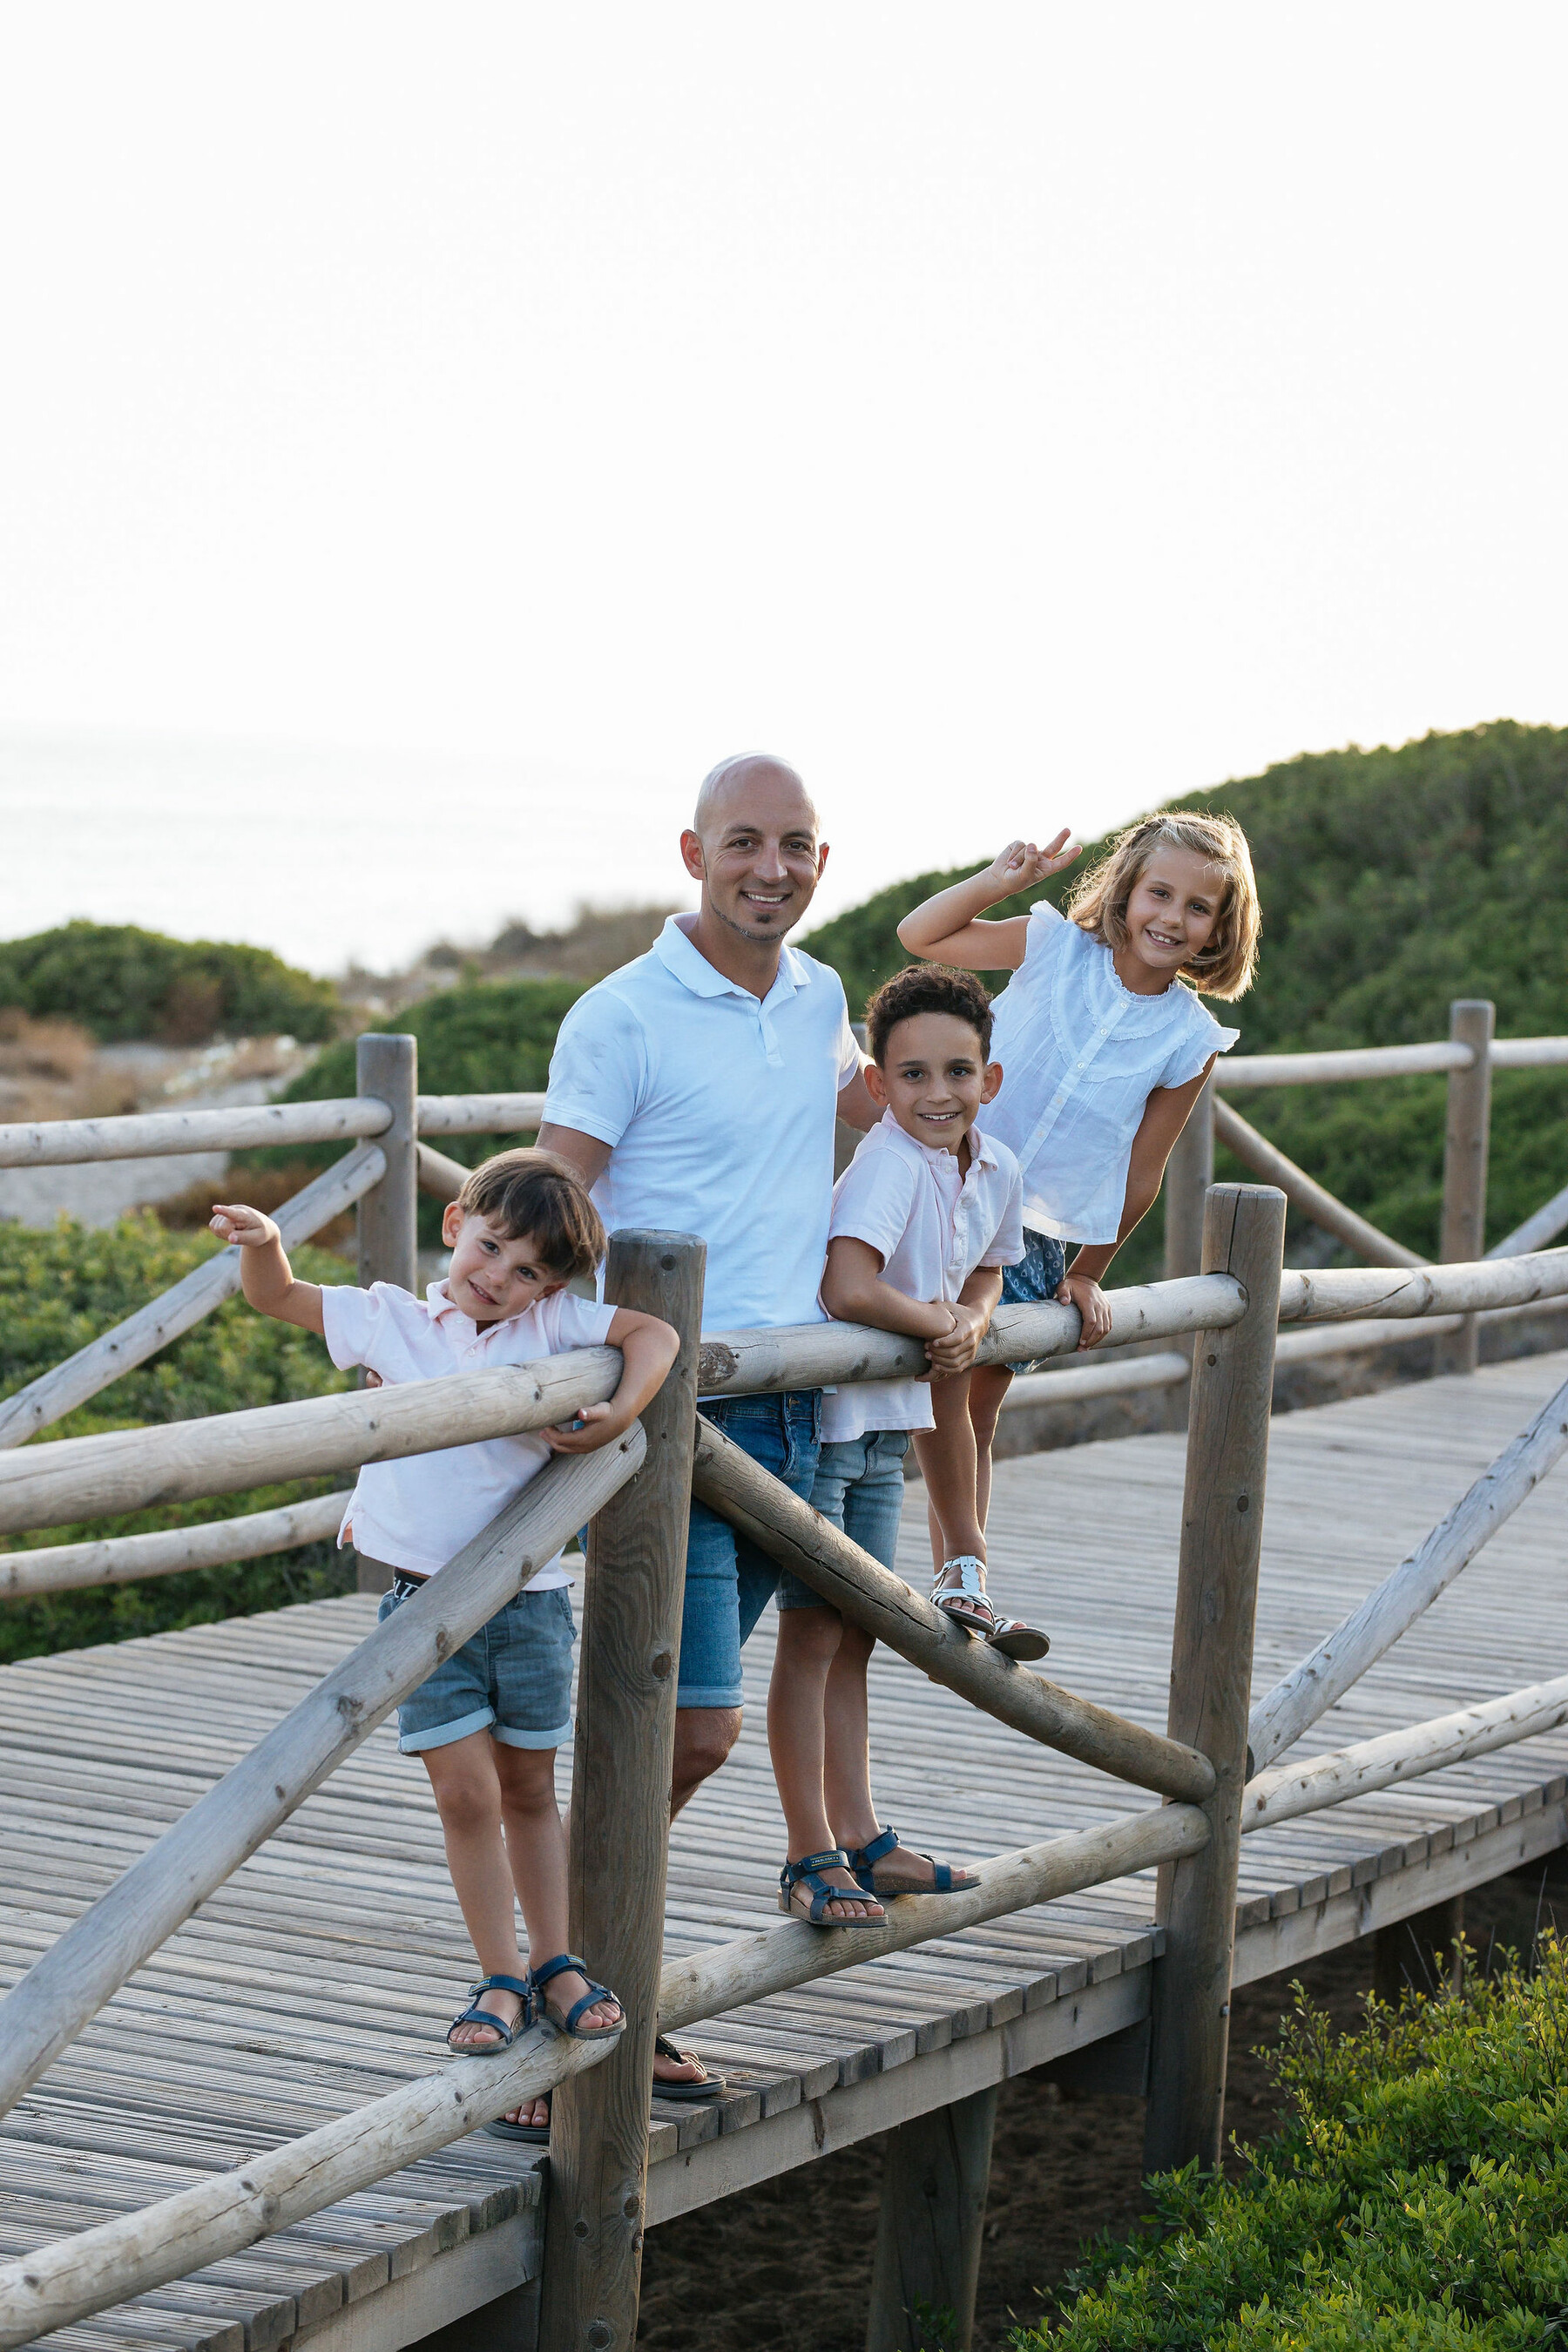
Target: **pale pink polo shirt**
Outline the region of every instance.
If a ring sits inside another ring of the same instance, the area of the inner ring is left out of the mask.
[[[834,1191],[828,1239],[846,1235],[865,1241],[882,1256],[882,1278],[907,1297],[953,1302],[975,1267],[1015,1265],[1024,1256],[1021,1173],[1012,1152],[976,1127],[970,1129],[971,1167],[963,1176],[954,1153],[925,1146],[905,1133],[889,1108],[863,1139]],[[910,1380],[859,1384],[824,1393],[823,1443],[843,1442],[877,1430],[924,1430],[934,1426],[928,1381]]]
[[[481,1327],[448,1300],[445,1282],[432,1284],[424,1302],[396,1286],[377,1282],[369,1290],[331,1285],[321,1290],[325,1337],[333,1362],[341,1368],[363,1365],[389,1384],[529,1361],[604,1343],[616,1309],[561,1290],[512,1318]],[[415,1574],[435,1574],[490,1521],[552,1457],[540,1436],[521,1433],[362,1466],[340,1535],[365,1556]],[[566,1586],[572,1580],[558,1554],[531,1579],[528,1591]]]

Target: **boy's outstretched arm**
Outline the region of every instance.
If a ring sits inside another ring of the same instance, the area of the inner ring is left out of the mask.
[[[912,954],[968,970],[1016,970],[1024,961],[1028,918],[1013,916],[994,923],[978,920],[986,908],[1061,870],[1080,853],[1066,826],[1043,849],[1026,840],[1012,841],[984,871],[933,896],[908,915],[898,926],[899,941]]]
[[[271,1218],[244,1204],[215,1204],[210,1229],[242,1251],[241,1279],[245,1298],[259,1312],[324,1337],[321,1286],[295,1280],[282,1244],[279,1227]]]
[[[663,1320],[637,1310],[616,1308],[604,1343],[623,1351],[623,1373],[613,1400],[584,1407],[573,1423],[543,1429],[539,1433],[553,1453],[586,1453],[598,1449],[622,1433],[657,1393],[679,1351],[679,1334]]]
[[[943,1302],[924,1302],[909,1297],[881,1278],[882,1256],[869,1243],[845,1234],[830,1240],[821,1289],[822,1302],[835,1318],[928,1340],[947,1338],[957,1327],[958,1318],[954,1307]]]

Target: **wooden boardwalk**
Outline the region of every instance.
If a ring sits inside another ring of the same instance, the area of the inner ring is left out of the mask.
[[[241,2161],[430,2069],[472,1969],[424,1774],[384,1726],[130,1983],[0,2127],[0,2250],[16,2253]],[[1149,2000],[1152,1883],[1106,1885],[764,2001],[686,2036],[730,2075],[721,2106],[655,2110],[648,2218],[657,2222],[1026,2068],[1097,2043],[1126,2081]],[[7,1983],[370,1627],[375,1602],[356,1597],[0,1669],[0,1981]],[[166,2346],[256,2352],[298,2338],[336,2352],[392,2352],[528,2280],[539,2264],[538,2179],[528,2152],[479,2134],[244,2253],[48,2339],[93,2352]],[[1405,1553],[1568,1373],[1557,1354],[1279,1418],[1273,1425],[1256,1682],[1261,1692]],[[1568,1728],[1247,1840],[1242,1849],[1237,1973],[1254,1979],[1568,1843]],[[1051,1672],[1071,1689],[1163,1729],[1185,1442],[1156,1434],[1003,1464],[992,1517],[993,1583],[1001,1600],[1052,1629]],[[879,1650],[873,1669],[873,1732],[883,1819],[955,1860],[1005,1851],[1152,1801],[1009,1732]],[[1448,1595],[1300,1746],[1311,1753],[1503,1693],[1560,1669],[1565,1528],[1562,1481],[1530,1499]],[[770,1923],[783,1838],[762,1729],[770,1645],[763,1632],[751,1645],[746,1731],[736,1755],[675,1827],[667,1940],[675,1954]],[[923,1497],[914,1488],[904,1528],[903,1572],[924,1581]]]

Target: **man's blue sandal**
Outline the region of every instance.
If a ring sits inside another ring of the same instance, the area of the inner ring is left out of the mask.
[[[884,1828],[866,1847],[847,1849],[847,1865],[863,1891],[880,1899],[908,1894],[946,1894],[969,1890],[980,1884],[977,1876],[922,1853],[919,1858],[931,1864],[933,1877],[930,1883],[908,1878],[895,1884],[885,1876],[879,1884],[875,1864],[900,1846],[899,1833],[891,1826]]]
[[[830,1916],[826,1906],[832,1903],[858,1899],[854,1889],[835,1887],[820,1874],[824,1870],[834,1866],[849,1868],[848,1858],[841,1847],[785,1863],[780,1874],[779,1908],[790,1916],[828,1927],[854,1927],[879,1924],[873,1917]],[[804,1885],[811,1896],[809,1912],[803,1913],[792,1899],[796,1885]]]
[[[556,2031],[571,2038],[592,2040],[619,2035],[626,2024],[624,2014],[612,2024],[580,2029],[576,2021],[597,2002],[613,2001],[621,2006],[613,1991],[588,1978],[584,1961],[568,1952],[556,1956],[530,1970],[530,1986],[537,2010]],[[558,1976],[569,1972],[583,1974],[590,1988],[565,2013],[550,2001],[542,1988]]]
[[[468,1989],[469,2006],[454,2021],[447,2034],[447,2046],[458,2056],[478,2056],[499,2054],[510,2048],[519,2033],[532,2022],[532,1996],[529,1982],[504,1974],[489,1975]],[[480,1995],[490,1989],[505,1990],[519,1996],[522,2005],[518,2018],[511,2025],[494,2013],[477,2006]],[[458,2028],[468,2021],[491,2028],[500,2038],[494,2042],[464,2045],[454,2045],[451,2037]]]

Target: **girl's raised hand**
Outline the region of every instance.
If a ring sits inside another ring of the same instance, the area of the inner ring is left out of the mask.
[[[989,871],[989,877],[996,882],[999,896],[1005,897],[1032,887],[1061,870],[1079,855],[1081,846],[1072,836],[1070,827],[1064,827],[1042,849],[1032,841],[1014,840],[996,856]]]
[[[245,1204],[215,1204],[210,1221],[210,1228],[226,1242],[245,1248],[261,1247],[279,1239],[279,1230],[273,1219]]]

